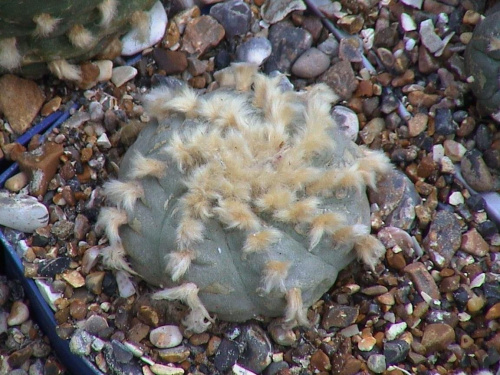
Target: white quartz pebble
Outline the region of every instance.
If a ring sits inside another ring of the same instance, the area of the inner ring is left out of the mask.
[[[33,233],[36,229],[47,225],[49,220],[49,215],[46,206],[38,201],[35,197],[24,195],[12,195],[6,192],[0,192],[0,225],[2,225],[17,230],[28,233]]]
[[[134,28],[122,37],[122,55],[127,56],[135,55],[145,49],[152,46],[160,41],[164,35],[168,18],[164,7],[165,6],[158,0],[148,13],[149,17],[149,25],[147,34],[145,38],[141,37],[141,30]]]

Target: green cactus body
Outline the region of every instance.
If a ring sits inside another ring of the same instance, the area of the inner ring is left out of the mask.
[[[20,71],[25,74],[33,74],[47,70],[46,63],[57,60],[71,60],[75,62],[86,60],[98,54],[111,42],[129,30],[136,16],[146,10],[150,9],[156,0],[70,0],[20,1],[0,0],[0,73],[8,71]]]
[[[104,191],[112,207],[103,208],[98,224],[105,228],[110,244],[103,252],[104,262],[111,267],[136,273],[149,283],[164,289],[153,296],[159,298],[184,300],[192,310],[185,323],[193,331],[203,331],[211,320],[209,312],[224,320],[242,321],[258,316],[285,316],[287,321],[307,324],[304,308],[310,306],[333,285],[339,271],[358,256],[372,268],[386,249],[370,233],[370,214],[365,185],[374,185],[377,174],[386,172],[391,167],[383,153],[363,149],[345,137],[328,113],[337,96],[324,85],[316,85],[306,92],[282,92],[278,84],[279,77],[272,79],[257,73],[253,66],[233,65],[217,77],[223,88],[200,96],[188,88],[174,90],[155,88],[147,97],[149,113],[157,118],[144,129],[125,155],[120,167],[119,179],[105,183]]]

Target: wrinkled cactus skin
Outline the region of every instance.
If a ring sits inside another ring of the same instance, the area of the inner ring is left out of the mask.
[[[50,0],[42,1],[32,0],[22,1],[0,0],[0,41],[10,38],[15,38],[17,50],[22,57],[19,66],[14,69],[3,68],[0,60],[0,73],[9,71],[20,72],[26,75],[35,75],[47,70],[46,63],[58,59],[66,59],[77,62],[91,58],[101,52],[109,43],[125,33],[131,28],[131,15],[137,11],[149,10],[156,0],[117,0],[113,17],[106,24],[102,24],[102,14],[99,9],[100,4],[105,0]],[[94,39],[90,46],[83,48],[78,47],[71,43],[67,35],[72,26],[80,24],[90,32]],[[47,14],[56,19],[60,19],[52,32],[44,36],[35,34],[36,24],[33,19],[39,14]]]
[[[115,247],[122,246],[132,269],[148,282],[168,291],[187,284],[196,285],[199,299],[207,310],[223,320],[244,321],[259,316],[289,316],[311,305],[334,284],[339,272],[358,256],[372,268],[386,249],[370,234],[370,212],[365,185],[373,185],[375,175],[388,169],[389,164],[383,154],[360,148],[345,136],[334,123],[329,112],[334,95],[325,85],[318,85],[308,93],[281,93],[277,81],[257,75],[254,94],[248,79],[243,79],[244,90],[225,88],[198,97],[181,90],[164,93],[160,90],[150,94],[149,112],[158,118],[144,128],[121,162],[118,182],[137,194],[133,208],[123,204],[122,198],[115,199],[119,220],[104,215],[100,220],[113,238],[113,226],[105,222],[120,222]],[[180,243],[192,233],[178,235],[186,217],[195,217],[195,211],[200,213],[196,220],[204,226],[202,237],[189,242],[190,266],[177,277],[173,276],[184,263],[171,263],[174,253],[183,253]],[[141,155],[166,168],[164,176],[137,177],[137,161]],[[264,249],[248,246],[254,238],[270,229],[279,233],[279,239],[265,243]],[[277,198],[290,193],[295,198],[275,207],[263,199],[271,191],[278,191]],[[201,201],[207,204],[204,211],[185,197],[198,190],[202,192]],[[108,198],[117,197],[127,189],[104,186]],[[229,202],[240,201],[252,213],[244,216],[245,209],[231,211]],[[313,233],[327,217],[330,221],[316,238]],[[171,101],[180,104],[165,112],[161,107]],[[287,108],[282,109],[267,104],[275,101]],[[113,258],[111,245],[104,258]],[[327,190],[318,181],[327,182]],[[341,218],[341,225],[335,222],[337,216]],[[115,262],[123,270],[123,262]],[[199,128],[205,128],[200,137]],[[330,185],[339,187],[330,191]],[[324,105],[322,99],[331,101]]]
[[[200,298],[210,312],[215,312],[222,320],[243,321],[259,315],[270,316],[283,316],[285,301],[274,296],[262,297],[255,291],[260,287],[261,271],[268,258],[258,254],[249,255],[246,261],[240,258],[245,236],[241,230],[225,230],[224,225],[212,219],[206,227],[207,238],[197,248],[198,256],[187,273],[185,279],[195,283],[200,289]],[[180,216],[172,213],[180,207],[175,203],[187,190],[182,182],[185,176],[175,168],[171,168],[166,177],[159,182],[150,178],[141,181],[145,190],[146,204],[137,203],[133,218],[128,217],[131,222],[138,221],[141,234],[129,226],[122,226],[120,233],[134,270],[151,284],[166,287],[174,285],[165,271],[166,266],[165,253],[175,249],[177,225]],[[339,271],[347,266],[356,257],[348,244],[332,250],[330,241],[322,241],[312,253],[308,251],[308,239],[295,231],[293,226],[269,220],[269,224],[285,233],[280,242],[269,250],[269,258],[293,262],[287,281],[287,288],[298,287],[302,290],[302,297],[305,305],[309,306],[333,285]],[[127,153],[120,167],[120,178],[126,178],[131,159],[136,151],[146,153],[162,142],[168,142],[173,131],[183,126],[184,119],[175,117],[160,125],[152,124],[143,130],[137,140]],[[359,222],[366,225],[370,224],[368,200],[365,195],[352,192],[341,200],[334,197],[324,200],[325,207],[343,212],[352,224]],[[335,159],[342,163],[341,154],[357,152],[352,144],[338,131],[331,135],[336,138],[340,146],[335,152]],[[168,198],[170,202],[166,211],[162,205]],[[173,161],[165,157],[165,163],[174,165]]]

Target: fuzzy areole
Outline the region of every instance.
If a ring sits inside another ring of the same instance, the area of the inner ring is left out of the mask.
[[[184,322],[195,333],[205,331],[214,317],[231,321],[244,321],[257,316],[283,316],[291,324],[307,324],[305,310],[333,285],[339,271],[357,257],[373,269],[386,249],[370,232],[370,212],[365,186],[374,187],[378,176],[392,168],[384,153],[359,147],[340,131],[330,115],[331,105],[339,99],[326,85],[315,85],[305,92],[282,91],[279,85],[280,77],[270,78],[258,73],[256,66],[235,64],[216,75],[221,88],[209,94],[199,95],[192,89],[155,88],[145,97],[149,114],[156,118],[144,129],[125,155],[120,167],[119,178],[103,185],[110,207],[103,208],[98,224],[105,229],[110,245],[103,250],[103,261],[108,267],[132,274],[136,273],[148,282],[163,289],[153,298],[184,301],[191,309]]]

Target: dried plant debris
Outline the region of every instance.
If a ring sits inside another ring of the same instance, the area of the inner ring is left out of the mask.
[[[212,318],[207,311],[225,320],[242,321],[258,316],[285,316],[288,323],[307,324],[304,309],[316,301],[334,282],[338,272],[357,256],[372,270],[386,249],[370,232],[370,212],[365,190],[367,186],[374,188],[378,176],[393,168],[383,153],[359,147],[345,137],[330,116],[331,105],[339,99],[326,85],[318,84],[303,92],[283,91],[278,85],[280,77],[270,78],[257,72],[257,66],[242,63],[233,65],[219,73],[218,79],[223,84],[221,89],[201,96],[191,88],[170,89],[163,87],[153,89],[145,98],[150,115],[157,118],[142,131],[134,145],[129,148],[120,167],[119,179],[106,182],[104,192],[111,207],[102,209],[99,224],[107,234],[109,246],[103,250],[103,261],[111,268],[138,274],[150,283],[165,289],[155,294],[153,298],[178,299],[187,303],[192,310],[184,322],[194,332],[204,332]]]

